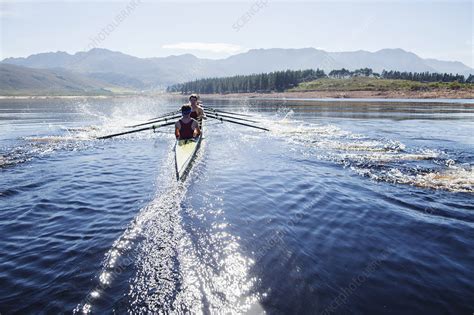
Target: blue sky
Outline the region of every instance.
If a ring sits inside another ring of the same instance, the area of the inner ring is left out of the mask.
[[[312,1],[298,2],[263,0],[249,1],[172,1],[129,0],[125,1],[5,1],[0,0],[1,36],[0,58],[26,56],[34,53],[52,51],[65,51],[72,53],[98,47],[114,50],[141,57],[163,56],[188,53],[207,58],[221,58],[253,48],[271,48],[275,47],[292,48],[313,47],[331,51],[378,50],[384,48],[402,48],[426,58],[461,61],[470,66],[474,66],[473,53],[473,5],[471,1]]]

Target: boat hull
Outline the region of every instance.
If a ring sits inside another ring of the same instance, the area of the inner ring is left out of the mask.
[[[202,132],[201,135],[196,138],[183,140],[177,140],[175,146],[175,158],[176,172],[177,180],[183,180],[189,171],[192,163],[196,155],[201,143],[202,139]]]

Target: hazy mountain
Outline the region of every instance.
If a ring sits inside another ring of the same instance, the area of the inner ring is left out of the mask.
[[[463,75],[473,74],[474,72],[472,68],[469,68],[469,70],[465,70],[467,66],[460,62],[456,61],[442,61],[434,59],[424,59],[425,64],[429,65],[430,66],[435,69],[439,72],[454,73],[465,74]]]
[[[138,79],[121,73],[111,72],[90,72],[92,73],[87,73],[87,77],[103,82],[114,85],[135,90],[141,90],[146,89],[145,83]]]
[[[424,59],[413,53],[398,49],[385,49],[374,52],[361,51],[347,52],[328,52],[312,48],[294,49],[256,49],[219,60],[201,59],[189,54],[156,58],[140,58],[109,50],[96,48],[86,52],[79,52],[73,55],[64,52],[46,53],[32,55],[26,58],[8,58],[2,61],[5,63],[34,68],[61,68],[116,85],[137,89],[149,89],[162,88],[174,83],[187,81],[205,77],[218,77],[241,74],[268,72],[277,70],[319,68],[327,71],[344,68],[352,70],[367,67],[379,72],[386,70],[442,72],[465,74],[474,73],[474,70],[459,62]]]
[[[122,84],[126,87],[132,87],[137,89],[152,88],[159,88],[175,82],[181,81],[181,75],[186,68],[190,68],[189,63],[190,56],[195,60],[191,64],[197,64],[198,58],[191,55],[162,58],[139,58],[121,53],[108,50],[95,48],[87,52],[79,52],[73,55],[63,52],[34,54],[26,58],[6,58],[2,63],[12,64],[26,67],[47,69],[54,68],[61,68],[97,79],[104,80],[112,84]],[[193,78],[183,75],[182,80],[187,80]],[[56,63],[54,56],[58,56]]]
[[[385,69],[388,70],[393,70],[419,72],[439,72],[439,70],[426,63],[423,59],[417,56],[416,54],[399,49],[384,49],[373,53],[365,51],[330,53],[333,58],[338,61],[346,68],[351,70],[363,68],[367,67],[372,69],[377,72],[380,72]],[[467,67],[463,70],[470,70]],[[442,60],[440,63],[444,63]]]
[[[101,94],[112,94],[109,88],[113,88],[109,84],[102,82],[77,74],[60,69],[48,70],[50,69],[35,69],[19,66],[7,64],[0,64],[0,95],[40,95],[49,94],[53,95],[57,94],[66,95]]]
[[[334,60],[330,53],[312,48],[306,48],[302,49],[259,49],[251,50],[245,53],[238,54],[222,60],[215,61],[220,71],[226,72],[226,75],[246,74],[267,72],[290,69],[292,70],[305,69],[311,69],[320,68],[326,70],[331,70],[345,66],[337,60]]]

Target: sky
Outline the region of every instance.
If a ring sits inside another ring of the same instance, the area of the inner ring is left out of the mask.
[[[109,0],[95,1],[61,0],[45,1],[0,0],[0,59],[8,57],[23,57],[40,52],[59,51],[74,53],[96,47],[109,49],[140,57],[156,57],[189,53],[204,58],[216,59],[258,48],[300,48],[311,47],[332,51],[351,51],[360,50],[375,51],[385,48],[401,48],[415,53],[421,57],[460,61],[474,68],[473,45],[474,29],[472,1],[430,1],[426,0],[358,1],[279,1],[265,0],[243,1],[172,1],[144,0],[113,1]]]

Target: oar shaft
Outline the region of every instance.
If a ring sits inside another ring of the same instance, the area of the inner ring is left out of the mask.
[[[174,122],[171,122],[163,124],[159,125],[155,125],[147,127],[129,131],[112,134],[96,138],[99,139],[107,139],[123,135],[135,133],[143,131],[150,130],[166,126],[173,125],[176,123]]]
[[[236,120],[240,120],[249,122],[258,123],[258,121],[251,120],[238,117],[234,117],[229,115],[222,114],[217,112],[213,113],[209,113],[218,117],[231,118]]]
[[[223,113],[230,114],[238,116],[250,117],[254,117],[251,115],[245,114],[232,112],[224,111],[219,109],[215,109],[211,107],[201,105],[204,109],[208,109],[212,111],[217,112]]]
[[[228,119],[224,119],[220,117],[209,115],[207,116],[209,117],[218,120],[222,122],[227,122],[236,124],[249,127],[258,129],[266,131],[270,131],[269,129],[262,127],[252,125],[240,122],[233,121]]]
[[[180,113],[180,111],[178,110],[170,112],[169,112],[153,118],[149,119],[149,121],[150,121],[162,118]]]
[[[169,120],[173,120],[181,117],[181,115],[174,115],[176,116],[167,117],[159,119],[154,120],[147,122],[135,125],[129,126],[125,126],[128,128],[133,128],[143,126],[150,124],[159,122],[163,121],[167,122]]]

